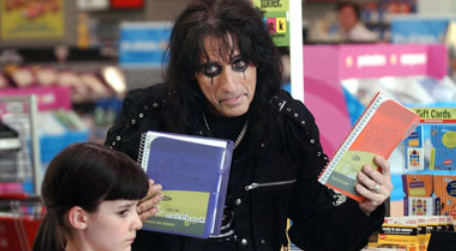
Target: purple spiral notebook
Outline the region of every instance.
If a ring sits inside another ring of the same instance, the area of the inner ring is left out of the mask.
[[[142,136],[138,162],[146,172],[148,176],[163,187],[162,192],[164,198],[158,205],[159,213],[145,221],[143,229],[173,234],[183,235],[201,238],[207,238],[211,235],[220,234],[224,206],[231,162],[233,147],[233,141],[201,137],[149,131]]]

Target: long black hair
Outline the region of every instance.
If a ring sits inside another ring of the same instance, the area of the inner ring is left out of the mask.
[[[61,152],[51,161],[42,184],[42,198],[47,209],[46,213],[38,231],[33,248],[34,251],[64,251],[70,232],[64,218],[69,209],[75,206],[79,206],[88,212],[96,212],[101,201],[122,199],[131,200],[139,200],[145,196],[149,187],[147,175],[135,162],[126,155],[120,152],[112,150],[104,146],[92,143],[78,143],[68,147]]]
[[[209,36],[219,39],[221,44],[220,53],[223,58],[229,58],[234,51],[232,41],[238,49],[241,56],[257,67],[257,83],[254,98],[249,109],[249,117],[254,121],[257,128],[251,128],[259,135],[264,135],[269,123],[273,119],[271,113],[267,110],[269,100],[280,92],[282,67],[280,57],[270,36],[261,11],[253,6],[249,0],[198,0],[191,2],[176,20],[172,31],[168,50],[169,62],[164,83],[165,89],[169,96],[167,100],[167,122],[172,131],[183,133],[195,133],[195,129],[201,119],[201,112],[205,104],[205,99],[195,78],[195,73],[199,72],[202,58],[208,58],[208,54],[204,45],[204,39]]]

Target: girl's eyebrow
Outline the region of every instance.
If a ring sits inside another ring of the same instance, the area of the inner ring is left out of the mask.
[[[135,202],[130,202],[128,203],[119,205],[118,208],[128,208],[136,204]]]

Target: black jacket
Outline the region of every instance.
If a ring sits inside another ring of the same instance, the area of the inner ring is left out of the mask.
[[[275,122],[271,127],[276,133],[273,139],[266,142],[255,142],[249,139],[249,129],[244,139],[234,153],[228,190],[229,195],[226,203],[233,209],[235,222],[235,232],[239,250],[271,250],[278,251],[283,244],[287,242],[286,237],[287,217],[294,223],[288,233],[292,242],[306,251],[359,251],[367,242],[367,237],[383,223],[384,207],[380,207],[368,217],[361,211],[357,203],[349,198],[346,203],[337,207],[333,205],[333,193],[317,181],[317,177],[328,160],[320,145],[318,129],[313,117],[302,102],[294,100],[288,93],[284,92],[272,100],[268,111],[275,115]],[[107,145],[124,152],[134,159],[138,156],[139,141],[142,133],[149,130],[167,131],[163,118],[163,104],[167,104],[160,84],[147,88],[130,92],[124,100],[122,118],[110,129],[106,141]],[[204,240],[140,231],[132,250],[183,251],[201,249]],[[193,134],[207,136],[207,131],[202,120],[201,128]],[[195,116],[200,116],[200,111],[195,111]],[[262,184],[252,188],[253,183]]]

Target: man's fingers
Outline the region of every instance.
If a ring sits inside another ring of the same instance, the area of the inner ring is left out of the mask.
[[[375,163],[381,167],[383,176],[387,179],[389,180],[391,176],[390,173],[390,165],[389,163],[384,157],[380,156],[376,156],[374,159]]]

